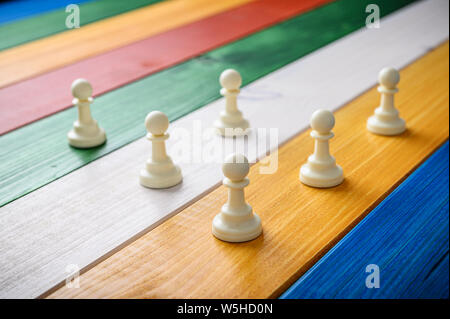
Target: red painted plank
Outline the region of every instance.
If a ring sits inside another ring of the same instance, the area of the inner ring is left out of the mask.
[[[73,80],[80,77],[88,79],[93,84],[95,97],[99,95],[164,69],[265,28],[329,2],[333,0],[259,0],[196,22],[146,39],[95,57],[89,58],[79,62],[25,81],[0,89],[0,135],[67,108],[71,106],[70,84]]]

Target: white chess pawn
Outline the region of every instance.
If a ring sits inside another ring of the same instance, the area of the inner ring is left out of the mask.
[[[300,170],[300,180],[305,184],[312,187],[325,188],[332,187],[340,184],[343,180],[343,171],[341,167],[337,165],[334,157],[330,155],[329,148],[329,141],[335,134],[331,131],[335,124],[335,119],[331,111],[325,110],[319,110],[314,112],[309,123],[313,129],[310,135],[315,139],[315,146],[314,153],[309,156],[307,163],[302,166]]]
[[[393,68],[383,68],[379,74],[379,81],[380,85],[377,90],[381,93],[381,99],[380,106],[375,109],[375,114],[368,119],[367,124],[367,129],[373,133],[383,135],[397,135],[403,133],[406,129],[405,121],[399,117],[399,113],[394,105],[394,95],[398,92],[398,88],[395,86],[399,83],[400,77],[399,72]]]
[[[106,142],[106,132],[98,125],[97,121],[92,118],[90,110],[90,105],[93,101],[92,94],[93,90],[91,85],[86,79],[77,79],[72,84],[71,90],[74,97],[73,104],[77,106],[78,110],[78,119],[73,124],[73,129],[69,131],[67,135],[70,145],[77,148],[90,148],[98,146]]]
[[[166,133],[169,123],[168,117],[164,113],[157,111],[153,111],[148,114],[145,120],[145,125],[148,132],[147,137],[152,143],[152,156],[147,160],[145,168],[140,171],[140,181],[141,185],[151,188],[167,188],[175,185],[181,182],[182,178],[181,169],[173,163],[172,159],[167,155],[165,141],[169,138],[169,134]]]
[[[238,154],[232,154],[227,157],[224,162],[222,168],[224,176],[223,183],[228,189],[228,201],[222,208],[220,213],[215,216],[212,225],[212,232],[215,237],[224,241],[231,242],[243,242],[252,240],[259,236],[262,230],[260,217],[253,213],[252,207],[245,201],[244,189],[249,183],[249,179],[246,177],[249,171],[249,163],[245,156]]]
[[[242,83],[241,75],[236,70],[228,69],[223,71],[220,77],[220,81],[222,88],[220,91],[221,95],[225,97],[226,103],[225,110],[220,113],[220,117],[214,124],[219,134],[223,136],[238,136],[248,134],[249,123],[245,118],[244,120],[242,113],[237,106],[237,97],[240,92],[240,87]]]

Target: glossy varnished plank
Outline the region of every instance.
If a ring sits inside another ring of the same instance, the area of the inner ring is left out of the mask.
[[[449,239],[449,146],[448,141],[415,171],[360,223],[335,246],[313,267],[281,296],[286,299],[307,298],[428,298],[449,298],[449,255],[448,251]],[[370,284],[372,276],[377,276],[372,266],[366,271],[368,265],[376,265],[379,270],[379,286],[368,289],[365,282],[368,276]]]
[[[245,85],[356,30],[365,24],[365,18],[358,13],[371,1],[349,0],[341,0],[306,13],[227,45],[209,52],[204,55],[150,76],[108,93],[97,98],[92,106],[92,114],[106,131],[108,139],[104,146],[88,150],[78,150],[68,147],[66,135],[77,115],[75,108],[68,109],[11,132],[0,137],[0,147],[4,153],[0,155],[0,206],[39,188],[72,171],[145,135],[142,122],[148,112],[157,109],[167,113],[171,121],[175,120],[199,108],[220,97],[218,78],[223,70],[231,67],[240,71]],[[426,22],[426,28],[433,33],[431,40],[449,32],[439,26],[446,18],[442,13],[442,8],[448,6],[448,2],[439,1],[437,6],[431,8],[425,4],[428,10],[416,18]],[[383,6],[385,14],[400,8],[410,1],[406,0],[393,2],[389,0],[379,0],[378,3]],[[400,27],[403,32],[408,32],[409,23]],[[425,32],[419,31],[417,38],[423,39]],[[202,0],[197,0],[192,3],[199,5]]]
[[[0,297],[36,297],[64,280],[67,275],[66,268],[69,264],[76,264],[82,270],[102,260],[142,234],[152,229],[219,184],[222,175],[216,164],[222,161],[220,153],[217,162],[188,161],[172,149],[180,140],[173,135],[168,141],[168,148],[173,160],[181,165],[183,172],[183,183],[169,190],[152,190],[141,187],[137,181],[137,175],[148,155],[150,145],[146,139],[142,138],[47,185],[5,206],[0,209],[0,225],[9,225],[0,229],[0,238],[8,238],[0,244]],[[373,32],[367,29],[354,33],[251,84],[243,88],[239,98],[240,107],[251,122],[252,127],[269,128],[278,128],[278,141],[256,149],[256,136],[250,133],[248,158],[253,162],[275,146],[288,140],[306,128],[310,114],[320,105],[335,110],[374,85],[378,71],[386,65],[402,68],[427,52],[427,48],[435,47],[447,37],[445,11],[427,2],[422,2],[382,20],[383,28]],[[210,126],[223,108],[224,100],[218,100],[173,122],[169,130],[171,134],[177,129],[184,129],[193,134],[199,122],[203,128]],[[207,143],[194,138],[190,146],[190,150],[201,150]],[[375,54],[376,58],[369,65],[366,58]],[[388,45],[389,50],[377,51],[381,45]],[[222,139],[216,135],[215,143],[222,143]],[[279,117],[280,111],[290,117]],[[336,56],[340,56],[339,64],[335,64]]]
[[[289,0],[280,1],[276,0],[259,0],[236,8],[146,39],[101,55],[86,59],[66,67],[0,89],[0,114],[0,135],[67,108],[71,106],[72,97],[69,93],[69,89],[73,80],[80,77],[88,79],[92,83],[94,90],[94,96],[100,95],[141,78],[191,58],[297,15],[329,1],[330,0],[309,0],[305,1]],[[39,93],[40,99],[33,98],[42,87],[53,88]],[[9,107],[14,104],[14,108]]]
[[[221,1],[199,0],[168,0],[148,6],[87,25],[83,27],[54,35],[0,52],[0,68],[2,72],[0,76],[0,88],[8,85],[70,64],[88,57],[94,56],[125,45],[144,39],[148,37],[218,13],[255,0],[233,0]]]
[[[60,0],[47,0],[43,1],[29,0],[23,1],[10,1],[0,7],[0,22],[4,14],[7,15],[6,19],[16,18],[34,12],[46,10],[46,8],[54,7],[55,10],[32,17],[2,25],[0,27],[0,51],[9,48],[65,31],[69,31],[65,23],[68,15],[65,6],[69,4],[79,4],[80,12],[80,27],[84,27],[87,24],[120,14],[162,1],[163,0],[129,0],[125,1],[109,0],[70,1]],[[21,5],[26,10],[8,15],[9,10],[17,11]],[[4,11],[2,7],[8,7]]]
[[[211,234],[211,221],[226,199],[226,188],[220,187],[84,274],[80,279],[81,288],[73,289],[64,287],[52,294],[51,298],[68,297],[226,298],[265,298],[278,296],[340,239],[432,152],[448,138],[449,105],[448,100],[448,42],[402,71],[402,82],[396,103],[408,126],[407,133],[394,137],[375,136],[365,129],[365,123],[379,101],[379,94],[374,88],[336,112],[335,137],[330,148],[346,174],[344,183],[333,189],[314,189],[301,184],[298,179],[299,168],[306,160],[312,149],[312,141],[307,131],[279,149],[279,168],[275,175],[258,175],[260,164],[253,165],[249,175],[251,183],[247,190],[247,199],[262,219],[264,232],[259,238],[248,243],[232,244],[217,240]]]

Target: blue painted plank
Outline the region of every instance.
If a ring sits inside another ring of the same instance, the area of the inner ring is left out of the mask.
[[[94,0],[46,0],[42,1],[30,0],[16,0],[14,1],[8,1],[0,3],[0,25],[39,14],[45,13],[56,9],[65,8],[69,4],[78,4]]]
[[[281,299],[318,298],[388,299],[401,298],[449,298],[449,145],[448,141],[414,172],[318,262],[282,295]],[[366,288],[366,278],[374,274],[372,271],[366,273],[366,266],[374,264],[379,267],[379,288]]]

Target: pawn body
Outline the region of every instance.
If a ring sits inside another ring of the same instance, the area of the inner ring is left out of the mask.
[[[333,114],[329,111],[325,110],[319,110],[314,112],[311,118],[311,126],[313,129],[310,136],[315,139],[315,149],[313,154],[309,156],[307,163],[301,167],[299,177],[301,182],[309,186],[320,188],[324,188],[333,187],[341,184],[344,178],[342,168],[336,164],[335,158],[329,154],[329,140],[335,135],[331,131],[335,123]]]
[[[249,184],[249,179],[246,177],[249,170],[249,165],[247,160],[244,156],[235,154],[228,156],[222,168],[225,176],[223,182],[224,186],[228,188],[228,200],[226,204],[222,206],[221,212],[213,218],[212,228],[212,232],[215,237],[221,240],[229,242],[242,242],[249,241],[258,237],[262,232],[262,228],[261,221],[258,215],[254,214],[252,208],[245,200],[244,188]]]
[[[380,86],[377,88],[381,95],[381,99],[380,106],[375,109],[374,115],[369,118],[367,122],[367,128],[370,132],[381,135],[397,135],[403,133],[406,129],[406,124],[404,120],[399,117],[399,113],[394,104],[394,96],[398,91],[397,85],[400,79],[398,71],[392,68],[385,68],[379,72],[379,80]]]
[[[173,163],[172,159],[167,154],[165,145],[165,141],[169,138],[169,134],[166,133],[169,123],[167,116],[163,113],[158,111],[155,111],[148,114],[145,121],[148,132],[147,137],[152,143],[152,156],[147,160],[145,168],[140,171],[140,184],[149,188],[167,188],[179,184],[182,180],[181,168]]]
[[[70,145],[77,148],[92,148],[104,144],[106,140],[106,135],[104,130],[98,125],[97,121],[92,118],[90,110],[90,106],[93,101],[92,94],[92,88],[89,82],[83,79],[78,79],[73,82],[72,87],[72,93],[74,97],[73,104],[77,106],[78,110],[78,119],[73,124],[73,128],[67,133],[68,140]]]
[[[222,86],[221,95],[225,97],[226,105],[225,109],[220,113],[220,117],[214,124],[215,127],[220,135],[225,136],[236,136],[248,134],[249,123],[243,116],[242,112],[237,108],[237,97],[240,92],[240,86],[242,83],[242,79],[240,75],[237,71],[230,69],[223,71],[220,77],[220,82]]]

